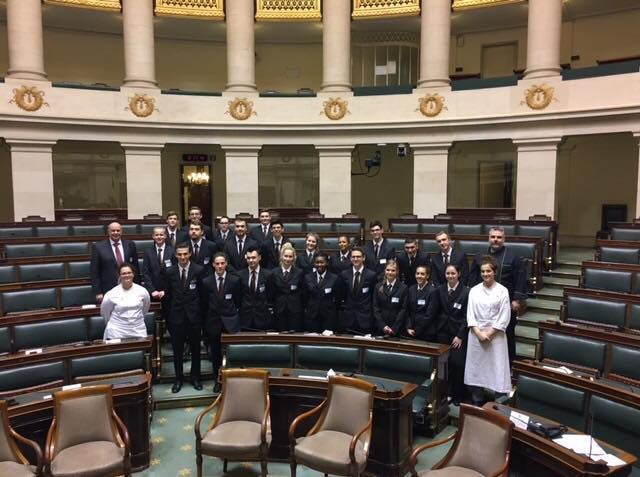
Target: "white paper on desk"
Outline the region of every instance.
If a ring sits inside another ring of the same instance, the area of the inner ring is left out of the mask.
[[[551,370],[552,371],[559,372],[563,374],[567,374],[568,375],[573,374],[573,371],[568,368],[564,367],[566,366],[554,367],[546,365],[542,365],[543,369]]]
[[[578,434],[566,434],[559,438],[553,441],[564,447],[572,450],[577,453],[585,455],[589,457],[593,460],[596,460],[607,453],[602,448],[590,435]]]
[[[602,460],[606,462],[608,466],[618,466],[625,465],[625,462],[614,455],[610,454],[607,454],[600,456],[596,459],[593,460]]]
[[[355,335],[352,337],[359,339],[375,339],[371,334],[368,334],[364,335]]]
[[[528,415],[517,412],[518,411],[511,410],[510,417],[511,422],[513,422],[515,427],[521,429],[527,429],[528,423],[530,419]]]
[[[320,376],[304,375],[299,375],[298,378],[305,379],[310,379],[314,380],[327,381],[328,378],[324,376]]]
[[[97,305],[93,304],[85,304],[81,306],[81,309],[88,309],[97,308]]]

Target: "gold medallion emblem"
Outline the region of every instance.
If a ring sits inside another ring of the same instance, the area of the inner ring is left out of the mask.
[[[245,98],[236,98],[232,101],[228,102],[229,109],[226,113],[230,114],[234,119],[241,120],[246,120],[252,115],[258,115],[253,109],[253,102],[248,100]]]
[[[13,89],[13,98],[8,102],[17,104],[17,106],[26,111],[31,112],[37,111],[44,105],[49,106],[49,104],[43,101],[45,93],[41,91],[35,86],[29,87],[24,85],[19,88]]]
[[[151,115],[156,109],[155,104],[155,99],[145,94],[135,94],[134,96],[129,98],[129,105],[127,109],[131,111],[135,115],[138,117],[147,117]]]
[[[437,93],[427,94],[423,97],[419,99],[419,108],[415,110],[421,112],[425,116],[430,117],[434,117],[440,114],[443,109],[449,109],[444,106],[445,98],[441,96]]]
[[[327,101],[323,102],[323,110],[320,114],[324,113],[329,119],[334,120],[339,120],[343,118],[347,113],[351,113],[347,110],[348,102],[339,98],[331,98]]]
[[[554,95],[554,88],[543,84],[542,86],[534,85],[525,92],[525,101],[521,101],[521,104],[525,104],[532,109],[539,110],[546,108],[552,101],[557,100]]]

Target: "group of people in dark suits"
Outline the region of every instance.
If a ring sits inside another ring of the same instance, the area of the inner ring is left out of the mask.
[[[338,239],[339,250],[330,256],[320,251],[320,239],[316,233],[307,233],[304,251],[297,252],[286,237],[283,222],[272,220],[268,211],[260,212],[260,223],[249,230],[245,219],[235,218],[233,231],[228,217],[219,218],[217,230],[212,231],[200,222],[201,211],[193,207],[188,225],[179,229],[177,213],[169,212],[166,216],[167,226],[153,229],[154,247],[144,252],[142,282],[153,299],[162,303],[162,313],[171,335],[176,378],[172,390],[177,393],[183,385],[183,353],[187,342],[191,350],[191,384],[200,390],[200,342],[204,337],[216,376],[222,360],[220,341],[221,334],[247,330],[263,330],[321,332],[328,331],[412,338],[451,345],[451,395],[455,401],[462,400],[466,335],[466,304],[469,288],[479,282],[480,257],[476,257],[470,270],[466,255],[453,246],[446,231],[435,235],[440,251],[432,256],[419,250],[416,239],[405,239],[404,250],[399,253],[384,238],[384,228],[378,220],[370,224],[371,240],[363,247],[352,247],[347,236]],[[118,263],[125,260],[137,268],[135,243],[121,239],[121,227],[115,223],[109,225],[109,238],[94,247],[91,266],[92,282],[97,299],[117,283],[115,271]],[[520,260],[504,244],[504,231],[492,228],[488,253],[495,257],[499,266],[497,279],[509,289],[514,312],[514,328],[518,309],[526,296],[526,276]]]

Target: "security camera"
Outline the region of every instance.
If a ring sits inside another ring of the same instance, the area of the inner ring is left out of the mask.
[[[379,150],[374,152],[374,154],[372,158],[365,161],[365,166],[369,169],[381,166],[382,158],[381,152]]]
[[[407,153],[407,148],[405,144],[398,144],[397,149],[397,156],[398,158],[402,158],[406,157]]]

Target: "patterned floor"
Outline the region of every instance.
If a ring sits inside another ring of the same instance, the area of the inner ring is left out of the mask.
[[[151,432],[152,451],[150,468],[134,475],[141,477],[193,477],[197,476],[195,461],[195,439],[193,427],[196,418],[203,408],[186,407],[181,409],[159,410],[154,411]],[[229,463],[227,477],[250,477],[259,476],[259,464],[245,463]],[[444,445],[437,449],[423,453],[419,463],[419,469],[427,469],[441,458],[448,449],[448,445]],[[216,459],[204,457],[204,477],[223,477],[222,462]],[[289,465],[284,463],[269,463],[269,476],[290,476]],[[300,466],[297,474],[302,477],[321,476],[323,475]],[[456,428],[446,428],[437,438],[442,438],[454,432]],[[419,437],[414,440],[416,445],[428,442],[427,438]]]

